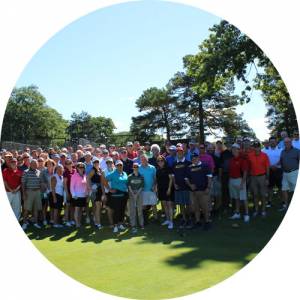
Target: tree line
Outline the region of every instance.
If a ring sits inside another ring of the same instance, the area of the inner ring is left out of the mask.
[[[146,139],[158,130],[163,130],[169,140],[173,138],[185,136],[187,134],[195,136],[202,144],[208,134],[213,134],[219,130],[226,136],[246,136],[255,137],[255,134],[244,119],[242,114],[235,112],[238,104],[250,103],[253,90],[259,90],[267,107],[268,127],[273,135],[278,135],[278,131],[285,130],[290,134],[298,128],[296,118],[296,114],[290,96],[282,79],[275,67],[262,51],[253,41],[234,26],[223,20],[209,29],[210,33],[208,38],[199,45],[199,52],[194,55],[186,55],[183,59],[184,71],[176,73],[169,81],[164,88],[151,87],[143,92],[141,96],[136,100],[136,106],[141,114],[132,118],[131,131],[135,134],[142,134]],[[247,75],[254,68],[256,72],[252,85]],[[237,94],[235,88],[237,83],[243,83],[243,90]]]
[[[242,114],[236,112],[236,105],[250,103],[253,90],[259,90],[267,107],[268,126],[274,136],[280,131],[285,130],[290,134],[298,128],[295,111],[288,91],[280,75],[274,66],[259,47],[249,38],[234,26],[224,20],[210,28],[210,34],[199,46],[199,50],[196,54],[183,57],[183,71],[176,73],[163,88],[151,87],[144,91],[135,103],[141,115],[133,117],[129,132],[114,133],[115,126],[112,119],[101,116],[94,117],[83,111],[79,113],[73,113],[70,120],[65,120],[60,113],[47,105],[45,97],[39,92],[38,87],[33,85],[14,89],[8,102],[3,122],[1,140],[35,144],[52,145],[62,145],[66,140],[73,141],[79,138],[86,138],[99,143],[108,141],[118,143],[125,141],[130,137],[141,141],[150,140],[157,140],[161,138],[157,133],[160,129],[169,140],[190,136],[196,137],[200,142],[204,142],[207,135],[220,131],[224,136],[246,136],[255,137],[255,134],[244,119]],[[255,69],[255,78],[251,83],[248,78],[249,70]],[[243,83],[243,90],[237,94],[236,87],[237,83]]]

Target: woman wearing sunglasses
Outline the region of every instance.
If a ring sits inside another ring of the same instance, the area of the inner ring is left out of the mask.
[[[76,172],[72,176],[71,178],[70,189],[72,197],[74,200],[74,204],[75,208],[74,217],[77,229],[81,226],[82,212],[83,208],[86,206],[87,198],[87,197],[89,193],[89,189],[87,180],[85,172],[85,167],[84,163],[80,162],[79,162],[76,167]]]
[[[127,204],[128,194],[128,185],[127,187],[128,179],[127,174],[123,170],[123,162],[119,160],[115,162],[116,170],[111,173],[105,177],[104,181],[104,185],[109,188],[108,182],[110,182],[110,197],[107,204],[113,211],[113,221],[114,225],[113,232],[116,233],[120,230],[126,230],[123,224],[125,215],[125,209]]]

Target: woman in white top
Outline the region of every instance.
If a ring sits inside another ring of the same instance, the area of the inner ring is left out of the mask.
[[[63,173],[64,169],[62,165],[57,165],[55,169],[55,173],[54,174],[51,178],[51,190],[54,213],[53,218],[54,216],[54,223],[53,227],[58,228],[64,227],[59,222],[60,217],[60,213],[63,206],[64,185],[63,177]]]

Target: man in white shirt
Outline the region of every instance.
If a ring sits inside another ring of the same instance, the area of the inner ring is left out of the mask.
[[[293,136],[292,146],[295,148],[300,149],[300,148],[299,132],[298,131],[294,131]]]
[[[271,206],[272,199],[274,191],[274,188],[277,187],[279,191],[281,191],[282,179],[282,171],[280,163],[280,159],[281,153],[283,149],[282,148],[278,148],[276,138],[274,137],[270,137],[269,142],[269,147],[267,148],[262,149],[262,152],[266,153],[269,159],[270,163],[270,173],[269,177],[268,196],[268,200],[267,207]]]

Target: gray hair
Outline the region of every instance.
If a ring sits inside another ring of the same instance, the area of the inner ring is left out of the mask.
[[[159,152],[160,152],[160,148],[158,144],[152,144],[151,147],[151,152],[153,149],[157,149],[158,151]]]

